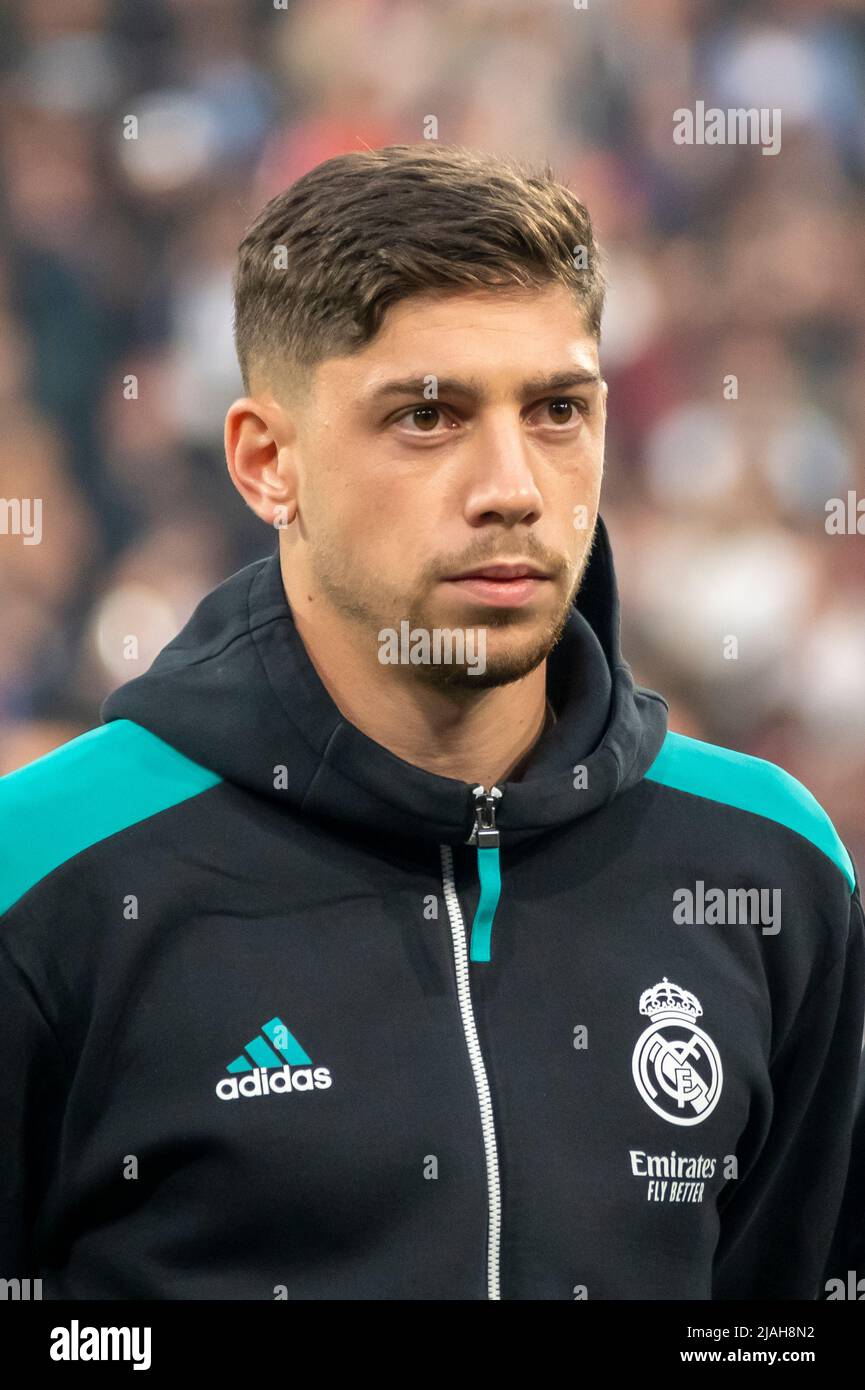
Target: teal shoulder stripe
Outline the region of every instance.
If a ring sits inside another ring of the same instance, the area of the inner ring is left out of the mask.
[[[769,761],[669,731],[658,755],[644,776],[670,788],[687,792],[765,817],[790,828],[809,840],[837,865],[845,876],[852,891],[855,885],[855,871],[849,855],[827,813],[809,790],[789,773]]]
[[[195,763],[138,724],[124,718],[90,730],[27,765],[0,778],[0,913],[19,900],[33,885],[74,856],[98,842],[206,790],[223,779]]]

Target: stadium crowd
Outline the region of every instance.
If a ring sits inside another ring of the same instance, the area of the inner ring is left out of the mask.
[[[224,410],[241,388],[232,342],[230,278],[240,233],[264,201],[321,160],[350,149],[435,138],[551,163],[590,208],[611,281],[600,356],[610,388],[605,503],[623,595],[623,647],[638,679],[670,698],[672,728],[775,760],[805,782],[828,810],[862,872],[865,852],[865,500],[857,533],[857,499],[865,499],[865,292],[862,258],[865,182],[865,12],[859,0],[327,0],[10,0],[0,19],[0,499],[42,499],[39,534],[0,534],[0,773],[8,772],[96,723],[102,697],[149,665],[208,589],[276,543],[230,487],[221,450]],[[700,101],[718,108],[774,108],[782,112],[782,149],[674,142],[674,112]],[[830,499],[844,499],[847,528],[826,526]]]

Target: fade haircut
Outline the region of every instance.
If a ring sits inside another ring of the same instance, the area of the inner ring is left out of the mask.
[[[457,146],[420,142],[342,154],[322,162],[266,204],[242,237],[234,279],[235,344],[245,391],[249,393],[261,384],[290,397],[306,389],[318,362],[359,351],[375,337],[388,307],[411,295],[502,288],[532,290],[558,283],[569,289],[582,310],[587,329],[599,342],[605,283],[588,210],[566,186],[557,180],[549,163],[535,170],[514,160]]]

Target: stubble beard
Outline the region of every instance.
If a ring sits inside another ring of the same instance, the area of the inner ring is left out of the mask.
[[[470,605],[465,622],[456,625],[428,612],[428,600],[395,596],[386,601],[367,571],[353,571],[350,561],[337,546],[311,548],[310,563],[313,579],[334,610],[365,634],[372,652],[378,653],[384,631],[401,632],[401,623],[408,622],[408,633],[420,630],[431,634],[436,630],[462,631],[487,629],[487,647],[483,672],[475,669],[466,661],[434,662],[382,667],[431,687],[456,692],[495,688],[518,681],[537,668],[549,656],[563,634],[586,569],[595,538],[593,531],[576,575],[551,619],[529,640],[519,633],[525,621],[512,610],[475,607],[473,621]],[[515,632],[514,644],[490,651],[489,636],[509,628]]]

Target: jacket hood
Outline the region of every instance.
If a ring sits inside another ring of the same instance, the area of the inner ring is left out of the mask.
[[[231,782],[310,815],[360,830],[431,839],[453,845],[466,843],[474,823],[473,783],[435,775],[403,760],[365,735],[342,715],[318,676],[295,625],[275,552],[241,569],[203,598],[180,633],[161,651],[147,672],[116,689],[101,705],[102,723],[125,718],[141,725],[186,756]],[[640,780],[659,752],[667,727],[667,704],[658,693],[636,686],[620,650],[619,599],[607,529],[599,516],[590,558],[562,636],[547,660],[547,693],[557,719],[540,737],[519,780],[499,783],[503,793],[496,822],[512,843],[577,820]],[[585,767],[576,791],[574,768]]]

